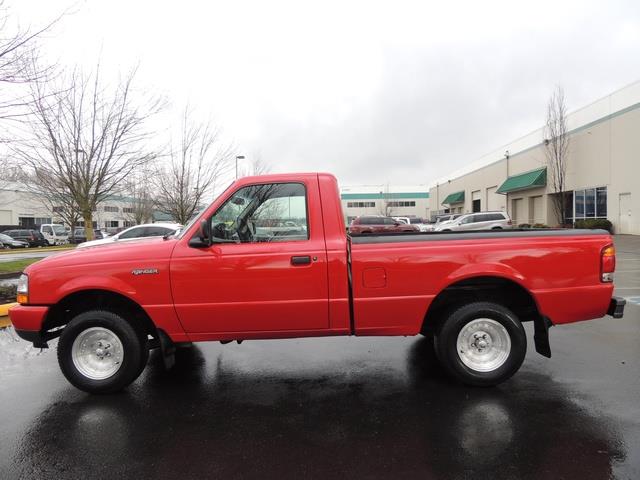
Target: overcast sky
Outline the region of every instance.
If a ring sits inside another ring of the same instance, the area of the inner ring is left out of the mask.
[[[239,146],[238,154],[259,154],[276,171],[330,171],[344,184],[389,183],[396,184],[428,183],[459,168],[498,147],[543,125],[546,101],[556,84],[564,86],[569,110],[576,109],[640,78],[640,1],[493,1],[447,2],[297,1],[193,1],[91,0],[74,4],[74,13],[65,17],[44,40],[45,55],[62,63],[93,65],[100,54],[105,68],[114,73],[140,63],[138,86],[167,95],[175,106],[187,101],[210,113]],[[23,24],[40,25],[69,6],[70,2],[47,0],[13,0],[8,2]]]

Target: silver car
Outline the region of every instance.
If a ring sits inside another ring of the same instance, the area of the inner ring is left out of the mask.
[[[479,230],[487,230],[512,229],[512,221],[508,214],[499,210],[494,212],[481,212],[466,214],[460,216],[454,220],[436,226],[435,231],[456,231]]]

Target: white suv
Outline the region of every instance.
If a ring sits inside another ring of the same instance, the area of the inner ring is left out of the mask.
[[[512,229],[512,221],[507,213],[500,211],[493,212],[479,212],[462,215],[454,220],[437,225],[434,231],[456,231],[479,230],[487,230]]]

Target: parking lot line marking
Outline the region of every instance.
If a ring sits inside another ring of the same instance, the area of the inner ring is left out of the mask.
[[[636,304],[640,305],[640,296],[633,296],[631,297],[624,297],[627,302],[629,303]]]

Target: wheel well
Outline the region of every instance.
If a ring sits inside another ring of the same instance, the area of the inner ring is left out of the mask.
[[[43,330],[46,331],[66,325],[73,317],[82,312],[94,309],[105,310],[122,315],[134,328],[153,337],[157,336],[155,325],[144,309],[138,304],[124,295],[105,290],[86,290],[71,294],[65,297],[50,309],[43,326]]]
[[[426,334],[434,332],[445,319],[446,312],[456,306],[478,301],[488,301],[498,303],[512,310],[522,322],[537,320],[541,317],[534,299],[530,292],[516,282],[504,278],[503,277],[476,277],[456,282],[440,292],[432,302],[426,314],[421,331]]]

